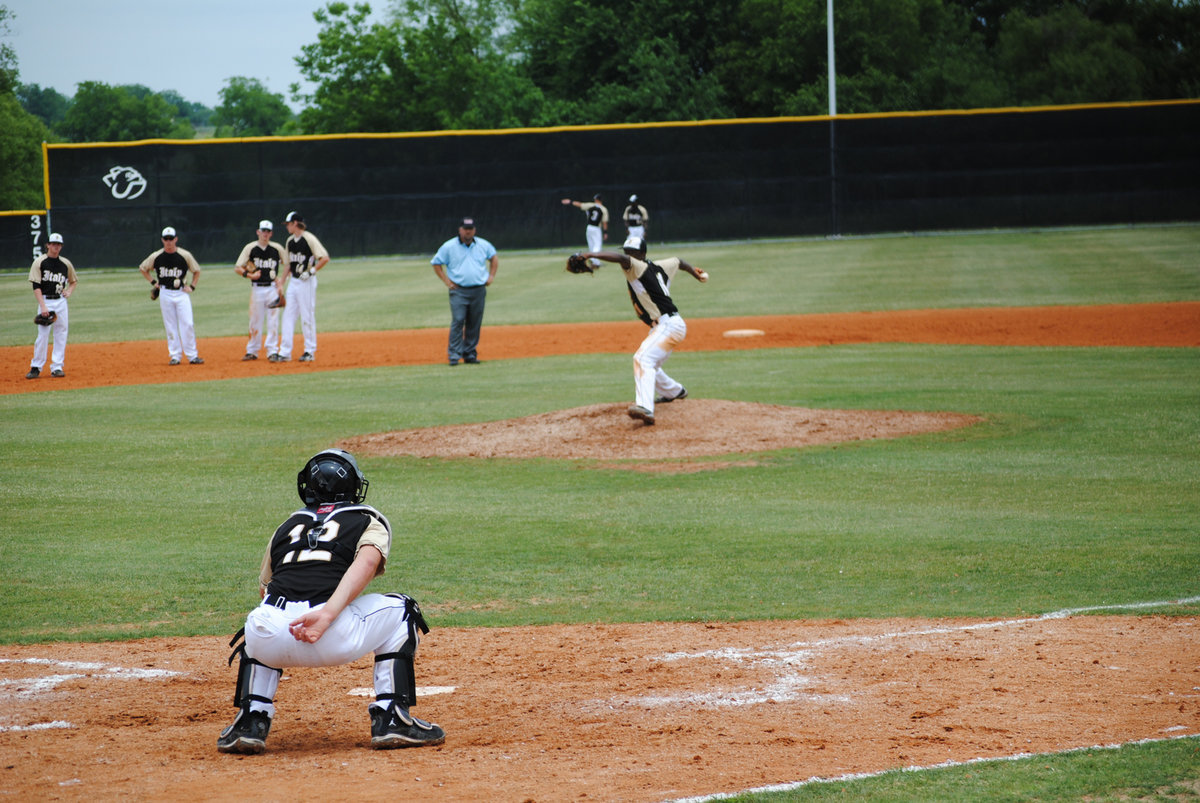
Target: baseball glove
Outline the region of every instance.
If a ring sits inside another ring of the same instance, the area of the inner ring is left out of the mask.
[[[150,300],[157,300],[160,292],[160,288],[158,284],[153,284],[150,293]]]
[[[35,324],[42,326],[49,326],[56,321],[57,315],[55,311],[49,311],[45,314],[39,313],[35,315],[34,320]]]
[[[577,252],[567,258],[566,270],[571,273],[576,274],[590,274],[594,273],[594,269],[587,259],[584,258],[581,253]]]

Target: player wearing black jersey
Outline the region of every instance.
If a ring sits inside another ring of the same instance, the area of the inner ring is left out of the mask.
[[[65,350],[68,337],[68,308],[67,301],[77,285],[77,276],[72,263],[61,255],[63,239],[60,233],[51,233],[48,238],[47,253],[34,260],[28,277],[33,287],[33,293],[38,305],[38,313],[45,315],[53,311],[56,317],[49,326],[38,325],[33,358],[26,379],[35,379],[39,377],[46,363],[49,341],[53,333],[53,348],[50,357],[51,376],[58,378],[65,376],[64,370]]]
[[[317,272],[325,267],[330,260],[330,256],[318,238],[308,231],[303,216],[293,211],[286,216],[286,225],[290,236],[286,242],[289,270],[281,274],[277,284],[281,289],[286,281],[286,304],[282,317],[280,347],[278,353],[268,357],[272,361],[289,361],[292,350],[296,317],[300,317],[304,349],[300,361],[314,361],[317,344],[317,333],[315,316]]]
[[[297,476],[297,490],[304,505],[274,531],[263,559],[259,579],[262,602],[248,614],[244,629],[245,642],[234,650],[240,661],[234,700],[240,712],[217,740],[219,752],[261,754],[275,714],[274,700],[283,667],[342,665],[373,652],[375,701],[368,705],[372,748],[381,749],[441,744],[446,736],[440,726],[415,718],[408,711],[417,702],[413,660],[421,634],[429,631],[416,601],[402,594],[362,593],[373,578],[384,573],[392,538],[391,524],[378,510],[364,503],[369,484],[351,454],[332,448],[312,457]]]
[[[288,267],[288,253],[277,243],[272,242],[273,226],[271,220],[261,220],[257,230],[257,239],[245,245],[235,264],[235,273],[252,281],[249,308],[249,337],[243,361],[256,360],[264,342],[263,326],[266,325],[265,344],[269,356],[278,352],[279,330],[279,302],[281,298],[276,283],[280,273]]]
[[[587,218],[587,225],[585,235],[589,250],[595,252],[601,249],[608,235],[609,214],[607,208],[602,204],[602,195],[598,193],[593,196],[593,201],[589,203],[563,198],[561,202],[564,205],[572,205],[582,210]],[[599,267],[599,261],[592,260],[593,267]]]
[[[201,268],[190,252],[178,247],[176,230],[169,226],[164,228],[161,235],[163,247],[149,255],[139,266],[140,273],[158,290],[158,299],[166,333],[171,366],[180,364],[182,357],[186,356],[190,364],[203,364],[204,360],[198,356],[190,294],[195,291]]]
[[[628,415],[649,425],[655,424],[654,404],[686,398],[687,392],[684,386],[666,374],[662,366],[672,352],[686,337],[686,325],[670,295],[669,282],[680,269],[702,282],[708,281],[708,273],[675,256],[654,262],[646,258],[646,240],[632,235],[623,243],[623,253],[606,252],[582,254],[586,257],[619,264],[627,281],[627,286],[637,317],[652,329],[633,357],[636,402],[628,408]]]
[[[634,194],[629,197],[629,201],[623,213],[622,217],[627,230],[627,237],[634,236],[645,239],[649,216],[646,206],[638,203],[638,196]]]

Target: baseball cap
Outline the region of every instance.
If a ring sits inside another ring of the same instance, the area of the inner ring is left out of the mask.
[[[632,194],[629,198],[629,202],[632,203],[636,202],[638,197],[636,194]]]
[[[284,222],[303,222],[304,220],[302,215],[295,211],[290,211],[287,215]]]
[[[273,230],[273,225],[271,221],[266,219],[259,221],[258,228],[261,230]]]
[[[56,243],[63,244],[63,238],[61,234],[57,233],[50,233],[48,240],[49,243]]]
[[[163,229],[161,236],[164,238],[173,238],[177,236],[176,231],[173,227],[168,226]]]
[[[623,245],[623,249],[633,250],[642,252],[646,251],[646,243],[644,238],[634,235],[630,235],[625,241]]]
[[[476,226],[474,218],[470,217],[465,217],[460,224],[462,228],[475,228]]]
[[[600,193],[597,193],[593,195],[593,200],[594,200],[598,201],[603,199]]]

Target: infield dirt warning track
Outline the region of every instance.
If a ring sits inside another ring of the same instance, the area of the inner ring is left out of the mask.
[[[1155,304],[917,310],[726,318],[688,319],[688,336],[677,352],[746,349],[807,347],[851,343],[902,343],[1010,346],[1109,346],[1200,347],[1200,301]],[[269,363],[264,359],[242,363],[246,337],[199,338],[199,349],[207,364],[169,366],[165,340],[67,344],[65,378],[24,379],[32,354],[33,331],[28,346],[0,347],[0,394],[92,387],[196,381],[395,365],[437,364],[445,362],[447,330],[440,328],[370,332],[320,332],[316,363]],[[583,353],[632,353],[645,335],[645,327],[637,321],[614,323],[589,323],[528,326],[484,326],[479,355],[484,361]],[[762,337],[725,337],[726,331],[762,330]]]

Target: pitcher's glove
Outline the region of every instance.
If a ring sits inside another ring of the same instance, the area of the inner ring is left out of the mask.
[[[590,274],[594,273],[594,269],[587,259],[585,259],[581,253],[577,252],[567,258],[566,270],[571,273],[576,274],[581,274],[585,273]]]
[[[150,293],[150,300],[157,300],[159,296],[160,292],[160,288],[158,284],[153,284]]]
[[[55,311],[49,311],[45,314],[39,313],[35,315],[34,320],[35,324],[42,326],[50,326],[56,321],[57,315]]]

